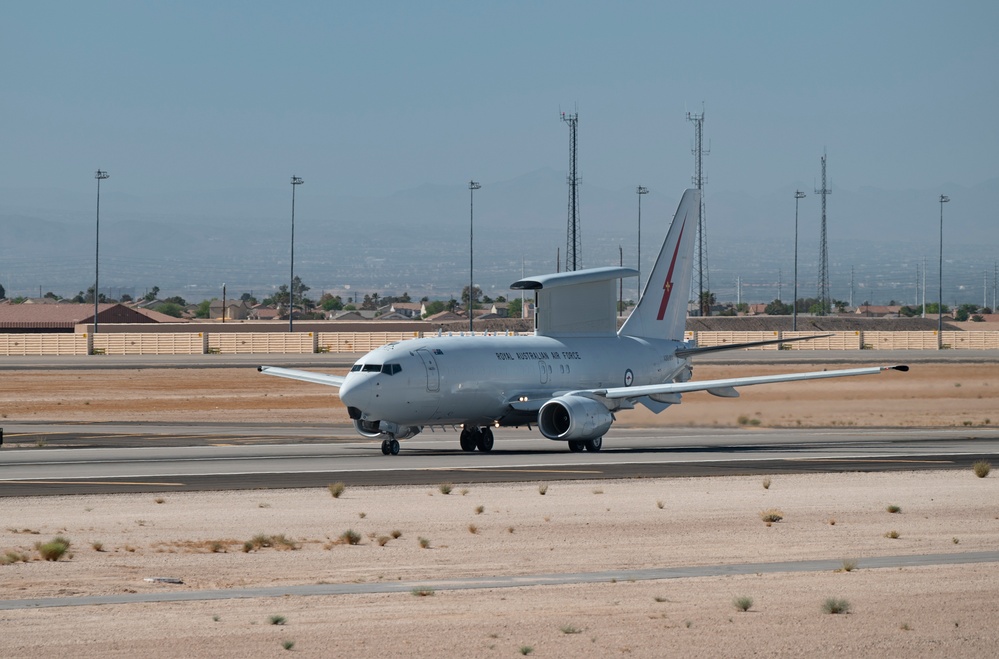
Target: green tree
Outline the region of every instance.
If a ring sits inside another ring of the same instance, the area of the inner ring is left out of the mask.
[[[716,302],[716,295],[710,291],[705,291],[699,295],[699,304],[700,314],[703,316],[711,316],[711,308]]]
[[[175,304],[181,307],[185,307],[187,303],[183,297],[179,296],[174,296],[166,298],[163,302]]]
[[[160,290],[159,286],[153,286],[151,290],[142,298],[146,301],[152,301],[156,299]]]
[[[153,310],[170,316],[179,318],[182,317],[183,309],[180,305],[174,302],[165,302],[155,306]]]
[[[195,317],[201,319],[206,319],[210,317],[210,306],[211,302],[218,298],[213,298],[210,300],[204,300],[200,302],[195,312]]]
[[[775,299],[766,306],[764,313],[768,315],[791,315],[793,311],[792,306],[784,303],[778,299]]]
[[[337,311],[343,309],[343,302],[340,296],[335,296],[329,293],[324,293],[319,300],[320,307],[325,311]]]
[[[1,283],[0,286],[0,299],[4,299],[6,293],[4,288]]]
[[[479,308],[479,300],[481,299],[482,291],[478,286],[475,286],[473,290],[472,308]],[[469,309],[469,287],[465,286],[462,291],[461,296],[461,303],[464,308]]]
[[[434,315],[443,311],[447,308],[444,302],[439,300],[424,303],[426,308],[425,318]]]
[[[507,316],[511,318],[521,318],[523,314],[522,302],[521,298],[515,298],[509,301],[507,312]]]

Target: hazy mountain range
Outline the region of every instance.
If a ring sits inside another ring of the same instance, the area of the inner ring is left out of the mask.
[[[261,298],[289,280],[290,186],[251,189],[131,194],[113,179],[101,186],[101,290],[123,289],[140,295],[156,284],[165,295],[179,294],[191,301],[219,295],[224,281],[230,295],[251,291]],[[856,303],[915,302],[918,268],[926,258],[927,301],[936,300],[940,192],[952,198],[944,208],[944,303],[973,302],[992,301],[996,262],[999,257],[999,178],[970,187],[948,184],[937,190],[834,189],[827,202],[830,273],[833,298],[849,300],[852,290]],[[451,186],[427,185],[378,197],[335,196],[309,178],[296,192],[295,271],[314,290],[440,297],[458,296],[469,279],[469,193],[466,183]],[[720,300],[736,300],[740,278],[742,302],[764,302],[780,296],[790,300],[793,275],[794,190],[804,191],[799,218],[799,297],[816,295],[820,199],[806,183],[751,194],[711,188],[710,180],[705,193],[709,285]],[[93,284],[96,193],[41,189],[4,189],[0,201],[0,281],[9,296],[38,294],[39,289],[69,296]],[[543,168],[508,181],[484,182],[474,197],[475,283],[491,295],[509,295],[508,286],[522,275],[555,271],[557,254],[565,259],[568,190],[564,173]],[[619,264],[619,246],[626,266],[636,265],[638,199],[634,187],[610,191],[583,179],[579,198],[583,267]],[[642,273],[648,274],[686,181],[667,190],[645,180],[652,193],[642,196]],[[636,297],[635,280],[625,283],[625,297]]]

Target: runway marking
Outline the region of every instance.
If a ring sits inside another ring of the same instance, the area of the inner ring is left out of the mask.
[[[183,487],[187,483],[157,482],[127,481],[84,481],[83,484],[94,485],[124,485],[147,486],[170,486]],[[29,479],[27,480],[4,480],[0,481],[0,485],[6,484],[57,485],[80,485],[82,481],[56,481],[34,480]]]
[[[790,457],[787,461],[794,461],[809,462],[813,461],[832,462],[852,462],[859,461],[881,463],[900,463],[923,464],[957,464],[952,460],[930,460],[879,458],[824,458]]]
[[[431,469],[434,471],[467,471],[497,473],[541,473],[564,474],[598,474],[605,473],[601,470],[571,470],[549,469],[515,468],[517,467],[503,469],[484,467],[457,467],[451,468],[443,467]]]

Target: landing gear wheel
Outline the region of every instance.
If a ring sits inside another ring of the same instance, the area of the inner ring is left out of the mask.
[[[597,452],[601,450],[602,446],[602,436],[594,439],[585,441],[584,445],[586,450],[592,452]]]
[[[492,450],[494,443],[493,433],[489,427],[483,427],[479,433],[476,445],[479,450],[483,452],[489,452]]]
[[[381,452],[385,455],[389,455],[391,451],[389,440],[382,440],[381,447]]]
[[[568,442],[569,450],[572,452],[582,452],[584,449],[584,445],[583,441],[577,440],[571,440]]]
[[[398,455],[400,451],[400,445],[398,440],[394,439],[389,440],[389,450],[392,455]]]
[[[476,442],[471,433],[468,429],[463,429],[460,434],[459,442],[463,451],[470,452],[474,451],[476,447]]]

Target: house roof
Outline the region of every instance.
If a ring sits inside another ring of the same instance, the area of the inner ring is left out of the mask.
[[[45,304],[2,304],[0,308],[0,329],[14,330],[19,329],[50,329],[73,330],[76,325],[92,323],[94,319],[94,306],[90,304],[59,304],[55,305]],[[120,304],[103,303],[98,305],[98,323],[153,323],[157,321],[135,310]]]

